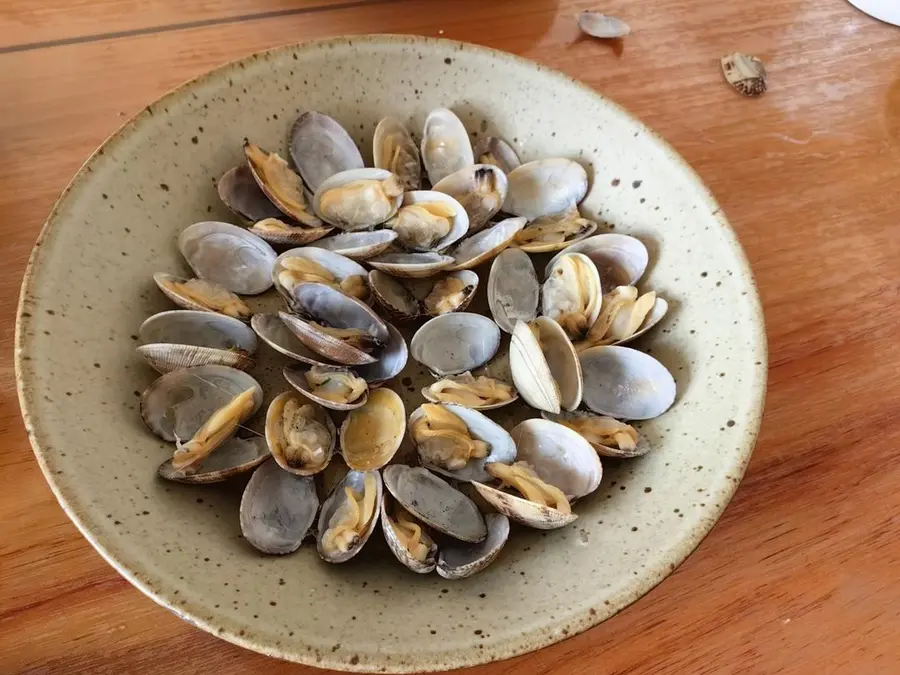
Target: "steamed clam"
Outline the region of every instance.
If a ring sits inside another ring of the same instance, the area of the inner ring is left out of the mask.
[[[492,316],[499,327],[508,333],[512,333],[518,320],[532,322],[536,316],[540,293],[540,286],[531,258],[522,249],[508,248],[500,253],[492,263],[488,282],[487,297]]]
[[[376,471],[361,472],[353,470],[348,473],[322,505],[318,523],[317,549],[323,560],[333,563],[344,563],[359,553],[374,531],[380,517],[383,486],[380,474]]]
[[[463,481],[488,480],[483,466],[488,462],[512,462],[516,456],[516,446],[509,434],[504,429],[480,412],[454,404],[426,403],[415,410],[409,417],[409,434],[417,449],[422,465]]]
[[[438,547],[428,528],[393,499],[385,495],[382,501],[381,522],[385,538],[391,551],[400,562],[414,572],[422,574],[432,572],[437,564]]]
[[[461,241],[449,252],[452,256],[452,264],[446,269],[453,271],[473,268],[491,259],[513,243],[515,236],[524,226],[527,221],[523,218],[507,218]]]
[[[464,236],[469,228],[469,218],[462,205],[450,196],[438,191],[419,190],[404,193],[402,205],[393,217],[386,223],[386,227],[391,229],[398,234],[397,240],[400,245],[412,251],[438,251],[446,248]]]
[[[311,246],[317,248],[321,248],[339,254],[356,261],[363,261],[376,256],[388,250],[397,238],[397,233],[391,230],[384,229],[372,231],[346,232],[315,241]]]
[[[598,271],[589,258],[579,253],[570,253],[558,258],[547,270],[547,277],[542,287],[542,313],[560,324],[571,339],[576,340],[585,336],[600,314],[603,297]]]
[[[194,223],[182,231],[178,239],[179,249],[198,278],[218,284],[232,293],[254,295],[264,292],[272,285],[271,271],[276,255],[270,245],[259,237],[242,228],[230,224],[212,221]]]
[[[502,207],[507,195],[507,179],[503,171],[491,164],[478,164],[465,167],[445,177],[434,185],[434,190],[451,196],[461,204],[468,216],[470,232],[474,233],[484,228],[489,221]]]
[[[639,456],[645,454],[650,450],[650,446],[634,427],[611,417],[603,416],[581,411],[553,414],[543,413],[544,418],[556,422],[571,429],[588,441],[597,453],[602,456],[625,458]]]
[[[299,284],[311,282],[325,284],[361,301],[366,302],[369,298],[369,290],[366,277],[366,270],[356,262],[337,253],[323,249],[309,247],[291,249],[278,256],[273,265],[272,273],[274,285],[290,303],[292,292]]]
[[[431,316],[437,316],[451,312],[463,311],[473,299],[478,286],[478,275],[473,272],[466,270],[444,274],[419,280],[405,281],[378,270],[369,273],[369,285],[379,304],[392,315],[402,319],[412,319],[424,314]]]
[[[492,321],[481,315],[463,312],[456,312],[435,317],[424,324],[414,335],[410,343],[410,352],[413,358],[437,375],[441,376],[458,374],[475,369],[491,360],[498,351],[500,343],[500,330]]]
[[[518,321],[512,334],[509,356],[511,374],[516,388],[522,397],[534,408],[557,414],[561,409],[574,410],[580,405],[583,393],[582,373],[577,354],[572,344],[559,324],[545,317],[540,317],[530,324]]]
[[[205,312],[185,310],[176,310],[157,314],[147,319],[140,327],[139,336],[141,343],[137,350],[155,370],[161,373],[194,366],[217,364],[247,370],[255,365],[254,355],[257,345],[256,336],[246,324],[227,316]]]
[[[325,180],[316,191],[313,203],[316,214],[325,222],[344,231],[353,231],[369,229],[388,220],[399,210],[402,199],[403,188],[397,176],[383,169],[355,169],[336,174]]]
[[[455,404],[476,410],[490,410],[504,406],[516,400],[518,396],[514,388],[505,382],[485,375],[474,376],[468,371],[458,375],[449,375],[422,389],[422,396],[433,403],[448,403]]]
[[[165,295],[177,305],[185,309],[210,312],[215,312],[244,321],[249,320],[252,313],[250,309],[239,296],[216,283],[200,279],[187,279],[164,273],[156,273],[153,277],[155,283]]]
[[[253,176],[262,191],[280,211],[304,226],[311,228],[321,228],[322,222],[314,215],[306,197],[303,181],[288,165],[286,161],[276,153],[270,153],[245,140],[244,150],[248,165]]]
[[[506,212],[532,220],[553,214],[563,212],[580,203],[585,197],[588,187],[587,174],[581,165],[571,160],[562,158],[553,158],[534,161],[521,165],[508,174],[508,193],[503,207]]]
[[[424,127],[421,148],[421,157],[431,185],[436,185],[447,176],[474,163],[474,156],[468,134],[464,126],[457,116],[449,110],[441,108],[433,111],[427,116]]]
[[[676,393],[675,381],[665,366],[651,356],[631,348],[619,346],[599,346],[582,351],[579,356],[584,379],[584,403],[593,412],[621,419],[640,420],[649,419],[659,416],[673,404]]]
[[[235,476],[251,471],[270,458],[269,449],[264,438],[256,436],[245,438],[231,437],[200,462],[194,464],[188,472],[175,468],[172,457],[158,467],[157,474],[162,478],[170,481],[188,484],[205,484],[223,482]]]
[[[475,487],[484,499],[501,513],[518,522],[539,529],[553,529],[567,525],[577,518],[577,514],[573,513],[568,499],[560,489],[541,479],[530,465],[525,462],[517,462],[512,465],[496,464],[487,464],[486,469],[492,477],[501,481],[498,488],[476,483]],[[504,489],[516,490],[521,496],[512,494]]]
[[[583,218],[575,205],[560,213],[543,216],[533,220],[523,229],[516,234],[514,242],[519,248],[529,253],[542,253],[563,249],[571,244],[584,239],[594,233],[598,227],[596,222]]]
[[[594,346],[622,344],[638,337],[657,324],[667,312],[668,304],[653,292],[640,294],[634,286],[618,286],[603,297],[601,311],[593,325],[587,333],[584,339],[576,344],[576,348],[579,352]]]
[[[366,404],[368,393],[368,384],[352,370],[335,366],[323,366],[319,365],[303,366],[298,364],[284,367],[283,374],[287,382],[306,398],[326,408],[336,410],[350,410]]]
[[[619,286],[634,286],[642,277],[649,263],[649,254],[645,245],[638,239],[632,236],[614,233],[594,235],[570,245],[554,257],[547,266],[548,270],[560,257],[570,253],[583,253],[596,265],[603,289],[609,289]]]
[[[280,218],[284,214],[269,199],[260,188],[247,164],[239,164],[223,174],[217,184],[217,189],[220,199],[230,210],[241,218],[251,222],[263,220],[267,218]]]
[[[476,162],[483,164],[489,164],[497,167],[506,174],[510,173],[514,169],[521,165],[519,158],[512,146],[502,139],[497,137],[489,136],[483,136],[475,145],[473,149]]]
[[[405,190],[415,190],[419,189],[422,173],[419,150],[409,131],[400,121],[392,117],[385,117],[380,121],[375,130],[373,142],[373,155],[375,167],[388,170],[397,176]]]
[[[333,228],[321,225],[309,227],[295,224],[278,217],[269,217],[253,223],[248,229],[253,233],[272,244],[294,246],[308,244],[328,235]]]
[[[266,416],[265,437],[272,455],[279,466],[286,471],[304,476],[316,474],[324,469],[330,461],[335,447],[337,434],[333,423],[327,412],[315,403],[309,402],[293,392],[285,392],[274,399],[270,405]]]
[[[364,167],[363,159],[353,140],[339,122],[327,115],[314,111],[308,111],[301,114],[293,124],[290,135],[290,154],[304,182],[311,191],[315,192],[325,180],[338,173]]]

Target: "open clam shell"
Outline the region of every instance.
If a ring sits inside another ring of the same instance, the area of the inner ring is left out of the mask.
[[[487,537],[483,542],[469,545],[448,542],[440,548],[436,569],[439,576],[450,580],[467,578],[481,571],[491,564],[498,556],[502,550],[509,536],[510,526],[508,517],[500,513],[490,513],[484,516],[487,529]]]
[[[397,233],[389,229],[371,231],[349,232],[339,234],[315,241],[309,246],[328,250],[356,261],[364,261],[379,255],[388,250],[397,238]]]
[[[316,191],[313,200],[313,206],[317,216],[327,223],[344,231],[366,230],[385,222],[394,216],[401,205],[403,197],[402,187],[394,174],[384,169],[368,168],[360,168],[338,173],[323,181]],[[356,189],[363,185],[366,189]]]
[[[275,461],[264,462],[254,473],[243,492],[240,507],[240,517],[241,531],[249,543],[264,553],[280,555],[292,553],[298,549],[307,535],[315,519],[319,504],[313,477],[295,475],[283,470]]]
[[[235,293],[253,295],[266,291],[272,284],[271,275],[272,267],[277,256],[269,244],[259,237],[242,228],[222,222],[206,221],[193,224],[182,231],[178,239],[179,249],[197,277],[214,282]]]
[[[255,363],[253,356],[257,348],[256,336],[250,328],[236,319],[210,312],[182,310],[174,310],[158,313],[145,320],[138,331],[141,344],[137,350],[155,370],[163,374],[175,370],[194,366],[218,364],[248,371]]]
[[[422,161],[431,184],[435,185],[445,177],[467,166],[474,164],[474,156],[468,133],[459,118],[451,110],[440,108],[430,112],[425,121],[421,146]]]
[[[369,383],[370,388],[376,387],[398,376],[406,366],[408,359],[408,349],[406,341],[400,332],[390,323],[386,323],[388,330],[389,338],[379,359],[374,363],[356,367],[357,374]]]
[[[477,274],[468,269],[410,282],[405,282],[379,270],[374,270],[369,273],[369,284],[378,303],[392,315],[402,319],[413,319],[424,313],[430,316],[437,316],[452,312],[463,311],[472,302],[478,287],[479,279]]]
[[[459,418],[466,425],[469,434],[473,439],[483,441],[489,445],[489,454],[483,458],[473,458],[461,469],[451,471],[440,467],[428,464],[420,451],[419,456],[423,465],[432,470],[457,480],[466,481],[490,482],[492,478],[484,469],[485,463],[492,462],[510,464],[516,460],[517,452],[515,443],[508,432],[481,412],[458,405],[456,404],[435,404]],[[408,425],[410,429],[424,416],[423,408],[419,406],[409,417]]]
[[[585,197],[588,187],[587,175],[583,167],[575,161],[562,158],[552,158],[533,161],[521,165],[508,174],[508,193],[503,207],[506,212],[532,220],[545,216],[562,212],[580,203]]]
[[[497,167],[507,174],[521,165],[521,161],[512,146],[499,137],[483,136],[474,146],[473,150],[476,162],[483,164],[489,164]]]
[[[270,153],[244,139],[244,150],[249,168],[260,189],[281,212],[295,221],[309,228],[321,229],[322,223],[312,212],[301,177],[292,170],[284,159],[275,153]]]
[[[282,218],[282,213],[269,199],[259,187],[249,167],[245,164],[240,164],[226,172],[217,183],[217,191],[222,202],[235,214],[248,221],[257,221],[269,218]]]
[[[421,574],[427,574],[434,570],[437,564],[438,546],[428,531],[425,525],[416,521],[421,530],[421,539],[423,546],[428,546],[428,551],[423,561],[412,553],[399,534],[399,527],[397,521],[392,517],[391,513],[403,508],[386,493],[381,501],[381,519],[382,529],[388,546],[398,561],[414,572]],[[415,521],[415,517],[404,509],[405,517],[411,521]]]
[[[158,288],[177,306],[186,309],[221,314],[244,321],[248,321],[252,313],[240,297],[217,284],[207,281],[188,279],[165,273],[154,273],[153,279]],[[204,288],[205,294],[188,293],[185,289],[185,284],[199,283]]]
[[[516,426],[510,433],[517,449],[517,459],[528,463],[542,480],[558,488],[571,500],[579,499],[593,492],[599,487],[602,477],[602,466],[597,454],[589,443],[575,431],[560,424],[543,419],[528,419]]]
[[[360,365],[375,362],[378,357],[328,333],[322,326],[338,329],[355,329],[368,336],[379,351],[387,343],[389,336],[385,323],[366,305],[326,285],[315,283],[305,283],[294,288],[291,295],[294,307],[303,318],[282,312],[278,313],[281,319],[301,342],[315,352],[338,363],[349,365]]]
[[[526,218],[507,218],[461,241],[451,252],[454,261],[447,269],[453,271],[473,268],[497,255],[511,244],[517,232],[523,228],[526,222]]]
[[[340,365],[311,350],[301,342],[297,338],[284,323],[277,314],[255,314],[251,321],[251,327],[259,338],[269,346],[281,354],[298,361],[312,365],[317,365],[331,367],[340,367]]]
[[[385,388],[371,390],[366,404],[350,412],[340,427],[340,445],[343,458],[349,468],[359,471],[370,471],[382,468],[391,461],[402,443],[405,433],[405,407],[401,398],[392,390]]]
[[[530,501],[512,494],[507,493],[487,485],[479,483],[473,483],[476,490],[492,507],[510,519],[536,529],[548,530],[561,528],[577,519],[578,515],[574,512],[566,513],[545,505]]]
[[[272,400],[267,411],[265,429],[265,441],[273,457],[280,467],[288,472],[303,476],[313,475],[323,470],[331,460],[337,440],[337,431],[331,418],[324,408],[303,398],[294,392],[284,392]],[[303,448],[292,447],[291,442],[298,439],[286,439],[286,414],[290,414],[290,408],[305,407],[305,414],[300,421],[306,421],[305,425],[293,424],[290,432],[298,436]]]
[[[627,347],[615,346],[600,346],[585,350],[579,355],[584,379],[584,404],[594,412],[619,419],[638,420],[651,419],[664,413],[674,402],[676,391],[675,379],[661,363],[649,355]]]
[[[600,456],[620,458],[630,458],[644,455],[652,449],[649,443],[643,435],[639,435],[634,448],[624,448],[609,444],[605,444],[595,440],[598,436],[591,437],[578,428],[581,424],[591,424],[592,420],[597,420],[622,424],[611,418],[600,416],[584,411],[573,411],[552,415],[543,411],[542,418],[568,426],[583,436]]]
[[[421,391],[422,396],[427,400],[434,403],[455,403],[442,399],[434,393],[433,387],[444,381],[451,381],[463,386],[477,377],[467,371],[462,374],[447,376],[429,386],[423,387]],[[490,402],[483,404],[473,404],[467,403],[463,406],[474,410],[484,411],[493,410],[510,404],[518,400],[518,393],[506,382],[502,382],[512,389],[512,394],[511,398],[494,402]],[[491,376],[481,372],[480,375]],[[456,403],[459,406],[464,404]]]
[[[414,335],[410,343],[410,352],[413,358],[437,375],[441,376],[458,374],[472,370],[490,361],[497,352],[500,344],[500,331],[496,324],[485,316],[460,311],[436,317],[425,323]]]
[[[283,375],[286,381],[298,392],[314,403],[329,409],[344,411],[356,409],[364,405],[368,399],[368,386],[359,397],[351,401],[343,402],[331,400],[318,395],[310,386],[306,376],[313,366],[307,365],[294,364],[283,367]],[[338,366],[329,368],[334,370],[336,374],[347,370]],[[353,370],[345,371],[351,375],[357,375]]]
[[[546,269],[546,277],[541,289],[542,299],[542,314],[560,323],[570,338],[579,339],[585,336],[600,314],[603,297],[603,292],[599,275],[595,266],[587,256],[576,252],[560,256]]]
[[[292,291],[297,285],[310,282],[303,281],[293,285],[283,283],[284,274],[287,270],[286,264],[290,264],[288,259],[301,258],[308,260],[325,269],[335,280],[336,285],[340,286],[356,278],[364,287],[367,283],[367,271],[357,262],[345,256],[326,249],[311,246],[291,249],[282,253],[275,259],[272,269],[272,280],[275,287],[290,305],[293,301]],[[364,301],[368,300],[368,296],[364,289],[360,291],[357,283],[357,294],[364,296],[356,298]]]
[[[464,207],[469,219],[469,231],[473,233],[480,231],[501,208],[507,196],[508,186],[507,178],[504,172],[496,166],[489,164],[477,164],[465,167],[445,177],[434,186],[434,190],[452,196]]]
[[[157,472],[159,476],[167,480],[188,484],[207,484],[221,482],[254,469],[271,456],[264,438],[258,437],[232,438],[226,441],[206,458],[189,473],[174,468],[172,458],[168,459],[160,465]]]
[[[594,234],[598,227],[597,223],[582,216],[579,211],[577,206],[573,206],[569,209],[560,213],[541,217],[531,221],[516,236],[515,243],[520,249],[529,253],[544,253],[562,250],[575,243],[581,241]],[[548,236],[555,232],[558,238],[562,233],[564,237],[557,241],[547,240]]]
[[[407,128],[398,119],[391,117],[385,117],[378,124],[374,132],[373,145],[373,158],[375,167],[388,170],[398,176],[405,190],[418,190],[421,183],[422,172],[419,149]]]
[[[378,270],[397,277],[418,279],[432,276],[454,264],[454,257],[433,252],[409,253],[399,253],[395,252],[380,255],[367,261],[370,266]]]
[[[469,218],[462,204],[448,194],[434,190],[417,190],[404,193],[401,207],[392,219],[386,223],[387,227],[398,233],[398,243],[409,250],[421,252],[442,250],[453,244],[467,234],[469,227]],[[419,219],[405,217],[413,207],[430,205],[434,204],[445,207],[454,213],[449,218],[449,232],[435,241],[429,236],[429,224]]]
[[[325,180],[340,172],[364,167],[363,159],[354,141],[343,127],[335,120],[327,115],[314,111],[308,111],[301,114],[292,126],[290,134],[290,154],[304,182],[314,193]]]
[[[393,497],[410,513],[433,529],[460,540],[475,543],[483,541],[487,536],[487,528],[482,515],[472,500],[425,468],[400,465],[392,465],[384,468],[383,475],[385,485]]]
[[[300,225],[274,217],[270,217],[253,223],[247,230],[272,244],[291,246],[300,246],[314,242],[326,236],[334,230],[330,226],[315,226],[311,227]]]
[[[211,415],[247,389],[254,388],[254,412],[262,405],[263,393],[258,382],[247,373],[230,367],[218,365],[205,365],[173,371],[158,378],[143,393],[140,400],[141,416],[148,428],[158,436],[169,442],[190,439]]]
[[[510,368],[514,383],[519,393],[532,407],[557,414],[561,409],[574,410],[580,405],[583,391],[581,367],[574,347],[560,326],[546,317],[540,317],[530,325],[520,321],[516,324],[510,344]],[[532,326],[538,331],[539,337],[535,335]]]
[[[334,489],[322,505],[318,520],[317,549],[323,560],[332,563],[342,563],[348,561],[360,552],[371,536],[377,526],[381,512],[381,506],[383,498],[383,484],[381,476],[377,471],[364,472],[351,470]],[[346,550],[338,548],[329,548],[328,539],[329,528],[336,525],[341,520],[342,509],[346,508],[346,501],[351,498],[347,495],[345,487],[363,496],[366,486],[367,478],[374,479],[374,509],[369,519],[360,525],[363,529],[356,534]]]
[[[610,233],[592,236],[571,245],[552,258],[547,267],[548,271],[560,257],[569,253],[582,253],[592,260],[599,273],[602,287],[607,290],[620,286],[636,285],[645,272],[649,262],[649,254],[645,245],[637,238],[627,235]]]
[[[502,330],[511,334],[514,330],[516,321],[532,322],[536,316],[540,293],[540,285],[530,256],[518,248],[510,248],[501,252],[492,262],[487,289],[487,299],[494,320]]]
[[[654,327],[664,318],[668,311],[668,302],[654,293],[639,295],[635,287],[618,287],[604,297],[599,317],[583,340],[575,344],[576,350],[580,352],[593,346],[625,344],[638,338]],[[647,307],[646,302],[652,302],[651,306]]]

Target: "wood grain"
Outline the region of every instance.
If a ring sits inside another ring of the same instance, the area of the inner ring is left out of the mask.
[[[407,32],[472,41],[519,53],[579,77],[629,108],[670,140],[710,184],[742,240],[757,276],[766,314],[771,359],[770,388],[762,434],[745,481],[723,519],[695,554],[663,584],[612,620],[586,633],[532,655],[472,670],[478,674],[697,673],[900,673],[900,496],[895,448],[900,444],[900,349],[897,345],[900,242],[896,233],[900,201],[900,43],[898,30],[869,19],[841,0],[771,0],[763,4],[694,0],[658,0],[650,6],[622,0],[603,2],[603,11],[626,18],[634,29],[621,48],[579,38],[571,15],[593,3],[547,0],[429,2],[408,0],[295,12],[330,2],[206,0],[197,3],[121,0],[13,0],[0,10],[0,55],[0,229],[2,236],[0,403],[0,483],[0,673],[245,672],[292,673],[315,672],[237,649],[182,622],[131,588],[88,546],[58,508],[31,455],[18,414],[11,357],[15,302],[27,254],[56,196],[89,152],[130,115],[171,87],[209,68],[252,51],[305,38],[367,32]],[[759,101],[740,98],[721,82],[717,57],[735,49],[756,54],[770,66],[770,92]],[[105,40],[122,30],[145,32]]]

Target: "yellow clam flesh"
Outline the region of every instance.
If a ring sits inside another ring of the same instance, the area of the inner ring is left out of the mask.
[[[631,452],[637,448],[639,439],[637,430],[630,425],[607,416],[582,415],[574,416],[560,417],[553,420],[575,431],[592,445],[600,445],[624,451]]]
[[[488,376],[481,376],[475,377],[470,373],[465,373],[461,375],[446,377],[428,387],[428,392],[433,399],[441,403],[451,403],[473,408],[491,406],[512,400],[515,394],[512,386]]]
[[[424,463],[450,471],[462,470],[471,459],[480,459],[488,456],[491,446],[484,441],[473,439],[464,421],[441,405],[433,404],[423,404],[420,408],[423,414],[410,424],[410,434],[417,447]]]
[[[285,160],[276,153],[268,153],[252,143],[246,142],[244,148],[249,165],[269,198],[283,211],[304,225],[311,227],[321,227],[322,223],[313,213],[305,196],[303,182],[300,176],[291,169]]]
[[[232,436],[240,425],[254,412],[257,388],[251,387],[234,397],[225,405],[215,411],[187,442],[183,443],[176,439],[176,450],[173,456],[172,465],[175,470],[185,472],[193,470],[218,447]]]
[[[466,282],[463,278],[455,276],[448,276],[437,281],[423,301],[426,311],[429,315],[434,316],[455,311],[467,300],[474,289],[472,285]]]
[[[640,328],[653,308],[656,301],[656,295],[653,291],[640,295],[634,286],[619,286],[604,296],[600,313],[584,339],[575,345],[579,353],[590,347],[613,344],[631,338]]]
[[[365,393],[367,386],[366,381],[347,370],[339,370],[318,366],[314,366],[306,372],[305,376],[311,393],[319,398],[332,402],[345,404],[353,402]]]
[[[209,281],[198,279],[191,279],[183,282],[169,278],[162,282],[166,289],[172,293],[181,296],[206,309],[239,319],[246,320],[251,316],[251,311],[239,296],[219,285]]]
[[[333,556],[350,551],[360,540],[375,515],[377,507],[377,480],[375,474],[366,475],[362,492],[357,491],[350,487],[344,487],[345,496],[341,504],[329,520],[327,528],[322,537],[321,545],[323,554]]]
[[[397,214],[387,222],[386,226],[397,232],[399,242],[405,246],[417,250],[430,250],[450,232],[456,212],[452,204],[434,201],[411,204],[401,207]]]
[[[273,447],[273,454],[280,454],[288,468],[304,470],[318,468],[328,461],[330,452],[334,442],[332,434],[327,427],[316,419],[316,409],[311,405],[302,403],[296,398],[292,397],[285,403],[281,413],[281,418],[275,428],[275,441],[279,446],[276,451]]]
[[[389,218],[394,208],[394,200],[403,193],[403,188],[396,176],[392,175],[383,180],[375,179],[363,179],[355,180],[327,190],[322,195],[317,207],[328,222],[349,230],[367,227],[383,222]]]
[[[299,284],[306,282],[321,283],[341,291],[346,295],[365,301],[369,294],[366,278],[362,275],[350,275],[339,281],[329,270],[319,263],[309,258],[298,256],[288,256],[281,261],[281,270],[278,274],[278,282],[285,290],[289,291]]]
[[[412,558],[420,562],[425,563],[434,546],[434,541],[417,521],[401,506],[397,503],[393,516],[388,518],[389,525],[392,529],[397,540],[406,550]]]
[[[571,339],[580,339],[586,334],[598,316],[601,300],[599,278],[596,268],[589,258],[581,254],[573,253],[560,257],[552,267],[542,289],[544,314],[559,323]]]
[[[526,500],[552,508],[564,514],[572,513],[570,503],[562,491],[540,479],[529,464],[520,461],[510,465],[495,463],[485,464],[485,468],[490,475],[501,481],[500,489],[511,488],[520,493]]]

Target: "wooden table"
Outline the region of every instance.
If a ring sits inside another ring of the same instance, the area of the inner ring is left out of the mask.
[[[746,477],[724,518],[695,554],[663,584],[620,615],[591,631],[533,655],[478,669],[477,673],[900,673],[900,461],[900,348],[898,344],[900,273],[900,30],[871,20],[841,0],[770,0],[754,3],[695,0],[609,1],[503,0],[307,0],[5,0],[0,7],[0,202],[2,237],[0,427],[3,448],[0,499],[0,673],[313,673],[233,647],[182,622],[135,590],[95,553],[58,508],[32,457],[19,416],[12,367],[13,319],[21,274],[39,228],[61,189],[88,154],[129,116],[181,81],[254,50],[313,37],[370,32],[408,32],[476,42],[515,52],[575,75],[626,106],[669,139],[709,183],[741,237],[759,282],[770,339],[770,392],[760,441]],[[724,88],[717,57],[735,49],[758,55],[769,65],[771,91],[761,100],[743,99]],[[620,49],[578,36],[572,14],[591,5],[627,19],[634,29]]]

